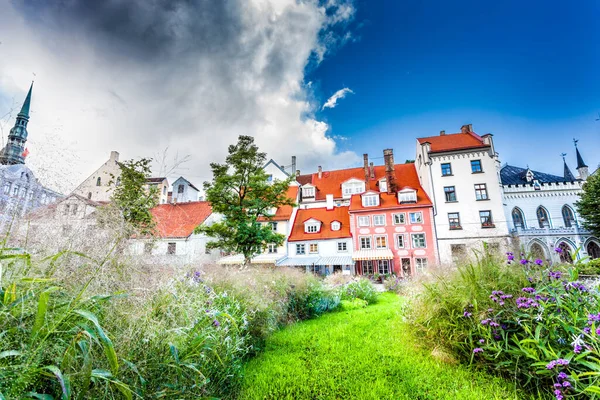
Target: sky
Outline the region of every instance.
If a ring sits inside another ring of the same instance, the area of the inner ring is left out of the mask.
[[[572,169],[576,166],[572,139],[577,137],[584,160],[592,167],[600,163],[600,51],[600,25],[597,21],[600,5],[597,1],[561,2],[518,1],[488,2],[475,1],[277,0],[129,0],[91,1],[0,0],[0,124],[5,138],[32,79],[35,79],[29,128],[28,163],[46,184],[67,192],[109,158],[110,150],[120,151],[121,159],[155,157],[155,173],[166,171],[188,155],[188,160],[169,175],[184,175],[197,186],[211,177],[209,163],[224,160],[228,147],[241,134],[253,135],[260,148],[282,165],[289,166],[294,154],[303,173],[316,171],[318,164],[326,170],[360,165],[364,152],[380,165],[384,148],[393,148],[397,162],[415,158],[415,138],[459,131],[462,124],[471,123],[476,133],[492,133],[502,162],[561,175],[563,151]]]

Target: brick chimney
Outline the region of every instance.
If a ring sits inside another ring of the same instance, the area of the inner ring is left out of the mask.
[[[322,166],[318,166],[318,178],[321,179],[322,177]]]
[[[369,171],[368,158],[368,154],[364,153],[366,154],[363,154],[364,164],[364,168],[365,182],[368,183],[369,179]]]
[[[440,136],[444,136],[446,134],[445,131],[446,130],[441,130],[440,132]]]
[[[299,169],[297,169],[295,173],[296,173],[296,176],[299,176],[301,174]]]
[[[386,173],[387,189],[388,194],[395,194],[398,188],[397,187],[396,175],[394,166],[393,149],[385,149],[383,152],[384,156],[385,170]]]
[[[461,133],[466,133],[473,132],[472,128],[472,124],[466,124],[461,127]]]
[[[371,179],[375,179],[375,174],[374,163],[372,162],[370,162],[370,177]]]

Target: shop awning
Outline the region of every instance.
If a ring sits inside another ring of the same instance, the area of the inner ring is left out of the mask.
[[[321,257],[318,262],[319,265],[353,265],[354,263],[352,256],[347,255],[349,256],[339,256]]]
[[[389,249],[371,249],[369,250],[363,250],[355,251],[352,256],[352,260],[386,260],[393,259],[393,252]]]
[[[320,257],[288,257],[280,260],[275,264],[278,266],[302,266],[321,265],[319,262]]]

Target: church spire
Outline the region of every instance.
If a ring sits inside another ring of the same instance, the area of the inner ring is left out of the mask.
[[[565,156],[567,155],[566,153],[562,153],[561,155],[563,159],[564,167],[564,174],[563,174],[565,181],[570,182],[572,182],[576,180],[574,176],[570,170],[566,162]]]
[[[33,83],[33,81],[20,111],[17,115],[15,124],[9,133],[7,143],[0,153],[0,164],[7,165],[24,164],[25,158],[25,144],[28,135],[27,126],[29,120],[29,116]]]
[[[586,180],[588,176],[589,176],[588,167],[583,160],[583,159],[577,147],[578,140],[574,139],[573,140],[576,150],[577,168],[576,168],[579,174],[579,179]]]

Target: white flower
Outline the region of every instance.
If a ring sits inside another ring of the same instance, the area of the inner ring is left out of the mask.
[[[582,335],[572,335],[573,341],[571,344],[573,346],[581,346],[585,344],[583,340],[582,339]]]

